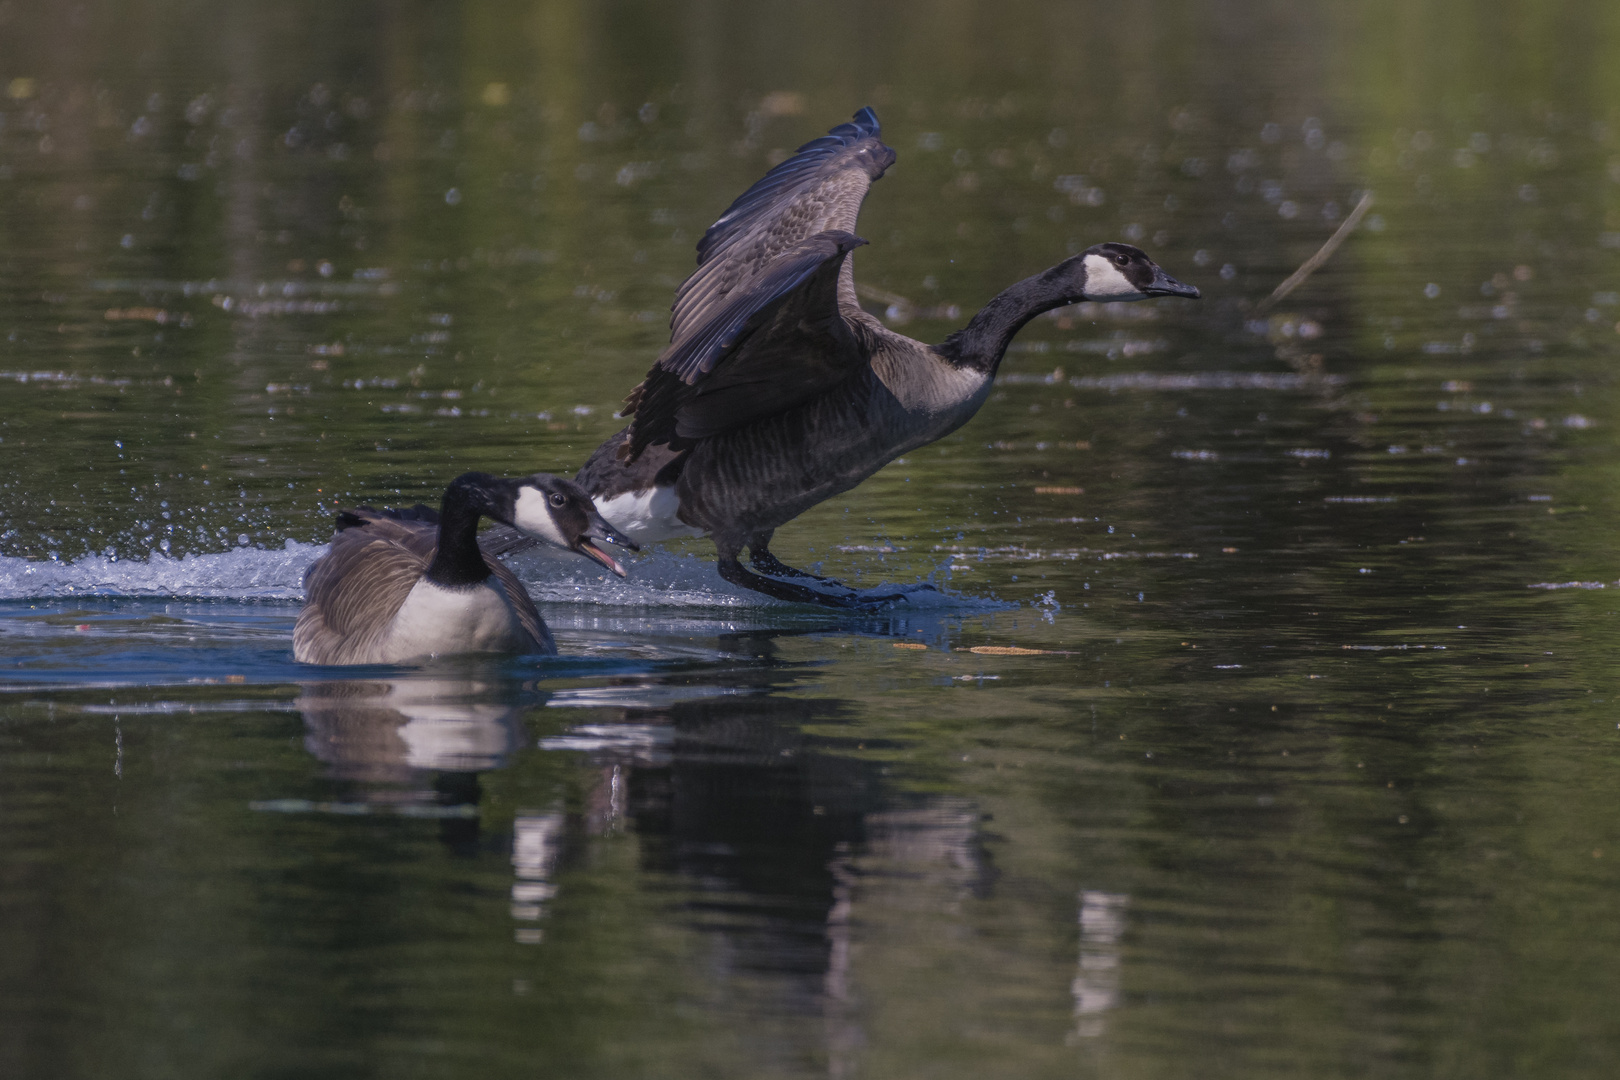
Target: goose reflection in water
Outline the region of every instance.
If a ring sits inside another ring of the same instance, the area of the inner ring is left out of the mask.
[[[586,789],[581,826],[586,837],[594,839],[619,833],[625,830],[631,770],[636,766],[662,768],[669,766],[674,729],[663,724],[581,724],[562,735],[540,739],[540,749],[584,751],[596,776]],[[514,876],[509,914],[517,924],[513,939],[519,944],[538,945],[544,941],[544,928],[538,924],[546,913],[546,904],[556,896],[555,871],[567,839],[568,817],[560,806],[542,810],[521,810],[514,820],[512,864]],[[572,700],[560,693],[547,704]]]
[[[307,749],[363,803],[441,818],[441,838],[457,853],[493,854],[489,836],[479,840],[479,774],[511,764],[520,748],[573,758],[577,798],[557,797],[517,808],[511,825],[508,924],[514,943],[534,947],[583,932],[565,905],[568,867],[590,864],[580,853],[633,835],[639,873],[680,881],[690,927],[705,944],[702,967],[716,975],[720,1007],[755,1018],[783,1056],[823,1057],[831,1076],[852,1076],[866,1041],[861,988],[883,986],[898,957],[920,955],[968,931],[973,901],[993,891],[998,875],[986,847],[980,806],[960,796],[898,792],[886,778],[885,759],[860,754],[810,733],[836,725],[847,709],[841,701],[774,696],[766,679],[751,693],[709,694],[701,683],[639,682],[530,696],[474,679],[414,678],[310,683],[295,701],[305,720]],[[1118,932],[1098,921],[1095,902],[1081,915],[1085,938],[1075,990],[1079,1032],[1090,1035],[1116,997],[1117,972],[1101,969],[1116,956]],[[527,740],[522,717],[542,703],[549,731],[535,746]],[[575,723],[554,724],[559,712],[578,715]]]
[[[481,798],[478,774],[505,766],[509,755],[525,744],[520,703],[497,700],[494,686],[462,677],[421,679],[325,681],[305,684],[294,703],[306,725],[305,748],[326,767],[333,778],[354,783],[359,802],[443,818],[441,837],[453,850],[470,852],[478,842],[477,806]]]
[[[579,754],[579,765],[591,775],[578,814],[565,822],[589,844],[618,831],[636,835],[642,871],[683,881],[691,925],[707,943],[702,968],[717,975],[724,1008],[759,1019],[759,1038],[781,1040],[780,1053],[825,1058],[830,1076],[852,1076],[866,1038],[859,1003],[863,981],[884,982],[890,957],[930,948],[964,929],[971,899],[988,894],[998,876],[983,842],[981,809],[960,797],[898,795],[884,778],[883,762],[844,751],[805,732],[837,722],[844,708],[838,701],[740,695],[694,697],[664,705],[591,708],[579,722],[541,740],[542,751]],[[520,823],[516,853],[523,899],[550,900],[549,871],[565,823],[562,815],[537,814]],[[783,1017],[820,1017],[814,1030],[781,1023]],[[541,941],[540,929],[531,922],[518,940]],[[514,915],[539,915],[523,906],[514,888]],[[789,1046],[813,1031],[814,1045]]]
[[[525,744],[516,703],[490,701],[494,687],[476,681],[461,679],[343,680],[306,684],[295,702],[307,725],[306,748],[338,778],[371,782],[408,783],[425,771],[478,772],[503,767],[509,754]]]

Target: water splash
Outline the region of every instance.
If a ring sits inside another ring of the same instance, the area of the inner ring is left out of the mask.
[[[287,539],[279,549],[240,548],[224,552],[170,556],[154,550],[145,561],[91,554],[71,561],[0,557],[0,601],[72,598],[76,597],[265,600],[302,600],[304,572],[328,547]],[[628,579],[618,579],[577,555],[539,548],[515,555],[509,561],[537,602],[619,607],[739,609],[795,606],[724,582],[711,559],[658,548],[632,561]],[[893,603],[908,609],[938,612],[999,610],[1015,606],[995,599],[964,596],[950,591],[930,573],[928,580],[904,583],[882,582],[863,591],[874,597],[898,594],[905,599]]]
[[[620,580],[577,556],[547,549],[533,549],[515,555],[508,561],[538,602],[637,607],[695,607],[718,608],[804,607],[736,586],[721,578],[712,559],[654,548],[628,563],[629,576]],[[892,604],[905,609],[936,611],[991,611],[1017,606],[991,597],[972,597],[949,591],[935,580],[937,572],[922,581],[900,582],[881,581],[860,591],[874,598],[897,594],[903,598]]]
[[[303,572],[327,547],[288,539],[280,549],[240,548],[224,552],[173,557],[153,550],[145,561],[89,554],[73,561],[31,560],[18,557],[0,557],[0,600],[25,600],[70,597],[139,597],[221,599],[302,599]]]

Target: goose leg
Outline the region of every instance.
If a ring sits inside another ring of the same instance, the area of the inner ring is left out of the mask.
[[[761,573],[779,577],[800,578],[809,578],[819,581],[831,580],[790,566],[782,562],[766,549],[750,548],[750,564]]]
[[[808,578],[830,584],[841,584],[830,579],[792,567],[780,561],[768,548],[772,533],[767,532],[753,538],[749,544],[749,562],[760,573],[777,577]]]

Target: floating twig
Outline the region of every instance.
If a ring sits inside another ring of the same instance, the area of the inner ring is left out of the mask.
[[[900,326],[916,318],[952,320],[960,316],[959,306],[951,303],[929,306],[917,304],[905,296],[862,283],[856,283],[857,296],[887,305],[884,315],[886,321]]]
[[[956,647],[954,651],[981,655],[1014,656],[1052,655],[1069,656],[1078,654],[1069,651],[1028,648],[1024,647],[980,645],[971,647]],[[910,650],[924,650],[929,647],[921,643],[909,642],[895,642],[892,646],[897,649]]]
[[[1357,205],[1322,247],[1274,290],[1271,295],[1259,303],[1255,309],[1255,314],[1263,314],[1293,291],[1326,262],[1349,235],[1359,224],[1373,203],[1373,192],[1366,191]]]
[[[856,283],[856,293],[861,297],[908,310],[915,310],[917,305],[906,296],[863,283]]]

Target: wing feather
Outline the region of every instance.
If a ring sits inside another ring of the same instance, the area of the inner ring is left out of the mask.
[[[847,263],[848,252],[865,242],[852,233],[869,186],[896,160],[895,152],[881,142],[879,120],[869,107],[822,137],[805,144],[732,203],[698,243],[698,269],[679,287],[672,310],[670,343],[644,381],[632,392],[621,415],[633,417],[629,437],[618,450],[620,460],[633,461],[646,447],[713,434],[789,407],[843,380],[865,362],[846,319],[860,316]]]
[[[711,262],[733,247],[768,230],[793,204],[814,200],[805,196],[831,177],[857,169],[866,179],[857,183],[861,195],[897,159],[894,151],[880,142],[881,128],[874,111],[864,107],[848,122],[831,129],[828,134],[801,145],[794,155],[771,169],[768,174],[737,198],[706,232],[697,245],[699,267]],[[850,208],[835,200],[849,216],[848,220],[816,225],[806,220],[798,234],[785,244],[826,229],[853,231],[860,201]]]
[[[692,385],[713,369],[723,353],[734,346],[745,333],[761,324],[767,314],[789,296],[811,281],[832,260],[838,261],[832,272],[834,281],[845,254],[867,241],[843,231],[828,231],[812,236],[779,255],[748,283],[748,289],[727,295],[722,304],[716,305],[707,319],[684,339],[672,343],[657,362],[659,367]],[[835,292],[818,298],[836,302]]]
[[[479,536],[479,546],[486,559],[491,556],[504,556],[517,553],[539,546],[545,541],[510,526],[498,524],[483,531]]]
[[[829,231],[810,237],[773,261],[746,291],[736,292],[685,340],[672,343],[632,397],[633,420],[625,457],[633,461],[648,445],[715,433],[792,405],[846,378],[864,362],[837,308],[838,279],[847,253],[866,242],[847,232]],[[693,415],[701,399],[702,420]]]
[[[305,577],[305,603],[294,630],[294,657],[305,662],[333,664],[364,662],[384,634],[429,563],[436,548],[437,523],[391,517],[366,508],[345,514],[364,524],[342,523],[327,554],[311,566]]]
[[[537,643],[539,652],[549,655],[555,655],[557,650],[554,639],[525,587],[513,572],[493,555],[485,551],[484,560],[506,597],[523,628]]]
[[[897,158],[895,152],[881,142],[879,121],[870,108],[863,108],[853,120],[804,145],[738,198],[707,231],[698,244],[698,269],[678,288],[671,319],[672,342],[681,340],[709,320],[713,308],[736,290],[745,289],[780,256],[811,236],[828,231],[853,232],[862,202],[871,186]]]

